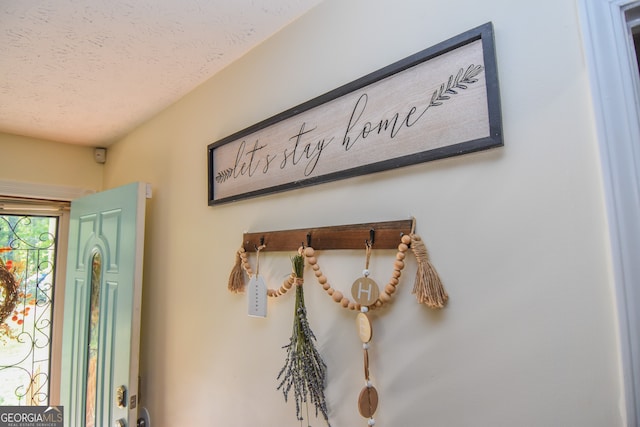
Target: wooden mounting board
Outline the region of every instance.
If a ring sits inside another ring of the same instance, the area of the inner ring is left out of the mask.
[[[413,219],[395,221],[377,222],[358,224],[289,230],[245,233],[243,237],[243,248],[248,252],[255,252],[257,247],[264,243],[264,251],[294,251],[303,245],[308,245],[317,250],[348,249],[364,249],[367,241],[371,238],[371,230],[373,230],[373,249],[394,249],[398,247],[402,234],[411,234]]]

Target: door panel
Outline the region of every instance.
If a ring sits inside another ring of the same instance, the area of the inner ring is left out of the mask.
[[[125,426],[135,425],[137,412],[137,392],[140,311],[142,278],[142,256],[146,186],[140,182],[74,200],[71,207],[63,337],[61,397],[65,410],[65,425],[74,427],[88,425],[113,426],[117,420],[123,421]],[[123,405],[116,402],[116,389],[122,385],[126,391]],[[93,291],[97,302],[91,311],[92,281],[100,287]],[[92,315],[97,329],[91,341],[89,325]],[[94,258],[98,254],[100,261],[98,271],[94,272]],[[87,423],[87,410],[91,419]],[[90,371],[92,380],[88,381]],[[91,389],[86,389],[89,382]]]

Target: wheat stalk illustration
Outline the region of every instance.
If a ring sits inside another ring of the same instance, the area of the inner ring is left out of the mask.
[[[454,95],[458,94],[458,90],[463,90],[467,89],[469,84],[475,83],[478,81],[477,77],[483,69],[483,65],[476,65],[472,64],[467,67],[466,71],[461,67],[456,75],[451,74],[446,84],[444,83],[437,89],[433,92],[429,107],[442,105],[443,101],[450,99],[450,95]]]

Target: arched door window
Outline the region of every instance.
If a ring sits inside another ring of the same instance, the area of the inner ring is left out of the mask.
[[[97,373],[99,346],[100,314],[100,302],[102,275],[102,257],[99,251],[97,250],[92,253],[91,267],[91,279],[89,313],[88,326],[87,371],[86,378],[87,383],[86,392],[86,427],[93,427],[96,425],[97,391]]]

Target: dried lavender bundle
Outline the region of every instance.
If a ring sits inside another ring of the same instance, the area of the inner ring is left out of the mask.
[[[287,401],[289,392],[293,388],[296,405],[296,415],[298,420],[302,421],[302,404],[308,405],[308,401],[315,406],[316,417],[320,411],[329,426],[327,406],[324,391],[326,380],[326,366],[315,346],[316,338],[309,326],[304,299],[303,287],[301,283],[296,283],[296,296],[293,329],[289,344],[282,347],[288,350],[285,364],[279,373],[277,379],[282,379],[277,388],[278,390],[282,389],[285,401]],[[292,258],[293,270],[297,278],[302,279],[304,266],[304,256],[297,255]]]

